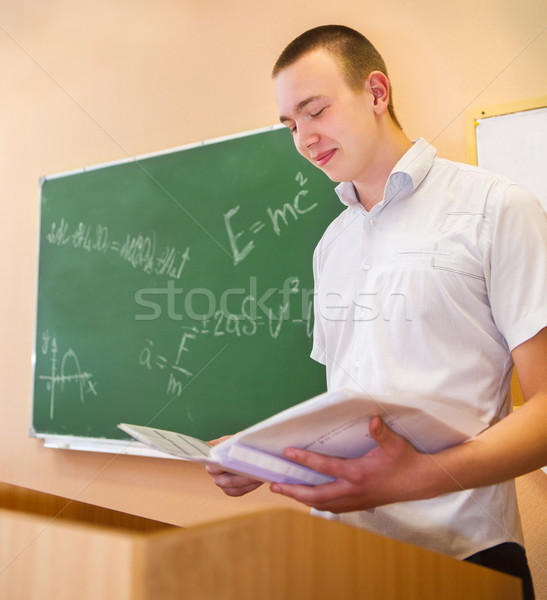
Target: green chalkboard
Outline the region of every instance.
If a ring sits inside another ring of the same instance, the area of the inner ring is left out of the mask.
[[[39,436],[75,436],[92,439],[126,439],[116,424],[126,422],[179,430],[204,439],[234,432],[325,389],[324,368],[310,359],[313,297],[312,252],[324,229],[342,208],[335,196],[332,182],[297,154],[286,129],[273,128],[136,159],[42,179],[32,433]]]

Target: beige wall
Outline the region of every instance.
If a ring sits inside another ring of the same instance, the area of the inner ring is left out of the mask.
[[[0,300],[0,400],[2,411],[0,443],[0,480],[179,524],[187,525],[280,502],[264,491],[239,502],[222,497],[197,467],[168,461],[43,449],[40,441],[28,437],[31,406],[31,357],[33,340],[38,212],[38,180],[41,176],[270,125],[277,121],[269,70],[280,49],[302,30],[331,21],[351,25],[366,33],[380,49],[389,65],[398,115],[410,137],[425,136],[446,157],[465,161],[464,110],[540,96],[546,94],[547,10],[544,0],[462,0],[453,3],[442,0],[325,1],[291,0],[75,0],[0,0],[0,224],[0,265],[3,285]]]

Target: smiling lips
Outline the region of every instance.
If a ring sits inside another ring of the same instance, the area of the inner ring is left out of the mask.
[[[315,164],[319,167],[322,167],[326,165],[335,153],[337,149],[333,149],[328,151],[327,151],[316,156],[314,156],[310,157]]]

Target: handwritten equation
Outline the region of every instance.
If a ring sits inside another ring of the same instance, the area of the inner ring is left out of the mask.
[[[109,230],[107,226],[100,224],[93,226],[81,222],[73,229],[67,220],[62,217],[59,223],[53,222],[45,240],[51,245],[58,246],[67,246],[89,252],[105,253],[112,252],[118,254],[122,260],[126,262],[134,268],[140,269],[148,274],[166,275],[171,278],[180,279],[184,268],[190,258],[190,247],[180,250],[173,246],[165,246],[158,251],[155,231],[148,235],[140,233],[133,235],[127,234],[123,243],[110,239]]]
[[[158,353],[155,348],[155,344],[153,340],[147,338],[139,356],[139,364],[148,370],[158,369],[169,373],[166,392],[170,396],[178,397],[182,394],[183,388],[181,377],[186,378],[190,378],[194,375],[186,367],[182,365],[184,353],[189,351],[188,345],[189,341],[197,338],[194,328],[183,327],[183,332],[180,339],[175,359],[171,361],[167,356]]]
[[[49,413],[50,419],[54,418],[55,403],[59,393],[65,391],[65,386],[73,384],[76,388],[76,396],[83,405],[87,393],[97,397],[96,383],[93,379],[93,374],[86,371],[82,370],[79,360],[74,350],[70,348],[62,354],[62,358],[58,360],[59,347],[55,336],[51,336],[48,330],[42,333],[41,351],[44,356],[49,355],[50,359],[50,375],[39,375],[39,379],[45,382],[46,388],[49,392]]]
[[[266,211],[268,222],[277,236],[281,236],[282,228],[282,224],[289,225],[289,215],[293,222],[298,220],[301,216],[313,210],[318,205],[315,203],[305,205],[306,196],[308,195],[309,190],[304,187],[308,180],[303,176],[301,172],[298,172],[295,179],[299,184],[301,188],[291,202],[284,203],[282,207],[274,210],[268,207]],[[255,247],[255,243],[253,239],[244,244],[240,239],[245,236],[258,234],[266,227],[266,223],[260,220],[253,223],[246,229],[235,231],[234,226],[232,222],[240,210],[240,205],[234,207],[224,214],[224,221],[232,252],[234,265],[238,265],[252,252]]]
[[[305,327],[307,338],[312,336],[311,316],[313,307],[312,301],[306,291],[300,289],[300,283],[297,277],[286,278],[281,289],[271,288],[261,296],[249,294],[242,299],[239,313],[230,312],[224,302],[220,302],[222,308],[216,310],[209,316],[201,320],[192,319],[192,325],[182,325],[176,356],[169,356],[158,350],[153,339],[146,339],[138,358],[139,365],[149,371],[157,370],[169,372],[166,388],[167,395],[177,397],[181,395],[183,390],[183,381],[194,376],[190,366],[192,348],[198,338],[209,337],[218,338],[223,337],[242,338],[256,335],[260,327],[266,327],[270,338],[278,339],[286,322],[298,323]],[[282,303],[275,309],[265,304],[275,290],[282,295]],[[291,308],[291,296],[296,294],[296,300]],[[184,316],[171,314],[177,320],[182,320]]]

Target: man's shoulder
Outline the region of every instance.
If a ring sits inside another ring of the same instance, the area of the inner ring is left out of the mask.
[[[522,202],[526,204],[537,202],[533,195],[519,184],[503,175],[491,171],[478,166],[436,157],[430,172],[429,182],[439,185],[449,187],[462,197],[471,202],[483,202],[496,206],[501,206],[507,202]]]
[[[487,181],[507,186],[515,183],[503,175],[488,170],[478,166],[439,157],[435,157],[433,164],[433,169],[458,177],[474,182]]]

